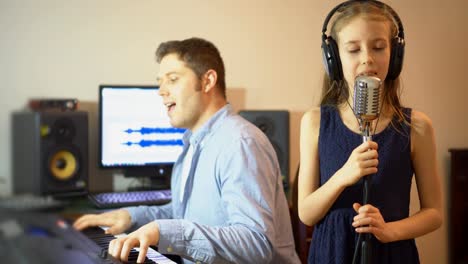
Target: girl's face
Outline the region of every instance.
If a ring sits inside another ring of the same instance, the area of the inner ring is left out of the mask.
[[[390,41],[390,22],[380,21],[370,19],[367,17],[359,16],[354,18],[337,33],[338,39],[337,43],[343,71],[344,77],[347,82],[352,96],[354,81],[357,76],[362,75],[375,76],[384,81],[388,72],[391,48]]]

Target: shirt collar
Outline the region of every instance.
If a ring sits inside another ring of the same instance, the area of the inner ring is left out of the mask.
[[[227,116],[231,115],[233,112],[232,106],[228,103],[220,109],[204,124],[194,133],[191,132],[193,131],[187,130],[184,135],[183,138],[184,145],[187,145],[189,143],[194,146],[201,144],[206,135],[217,129],[222,123],[222,120]]]

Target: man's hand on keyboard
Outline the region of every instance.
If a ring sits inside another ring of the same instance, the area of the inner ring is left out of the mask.
[[[104,226],[109,227],[106,231],[107,234],[117,235],[123,233],[131,227],[131,217],[128,211],[124,209],[116,210],[99,214],[90,214],[84,215],[79,218],[74,222],[73,227],[78,230],[82,230],[88,227],[100,226]]]
[[[126,236],[122,237],[112,240],[109,244],[109,248],[108,252],[115,258],[127,262],[131,250],[136,247],[139,247],[139,253],[137,263],[143,263],[145,259],[148,249],[150,245],[156,246],[159,242],[159,227],[157,223],[153,221],[141,227],[135,231],[131,233]]]

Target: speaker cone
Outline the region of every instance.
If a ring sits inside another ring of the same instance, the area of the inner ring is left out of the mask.
[[[52,177],[60,181],[67,181],[73,178],[77,174],[79,167],[79,162],[78,158],[72,151],[68,150],[59,150],[51,155],[48,163],[49,167],[49,171]]]
[[[74,124],[72,120],[68,118],[61,118],[57,120],[56,121],[53,126],[53,134],[57,142],[68,142],[72,141],[76,134],[76,129]]]

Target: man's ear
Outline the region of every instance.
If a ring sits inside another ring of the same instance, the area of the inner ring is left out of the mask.
[[[217,73],[215,70],[211,69],[204,74],[203,78],[204,80],[202,89],[205,93],[208,92],[216,86],[217,80]]]

